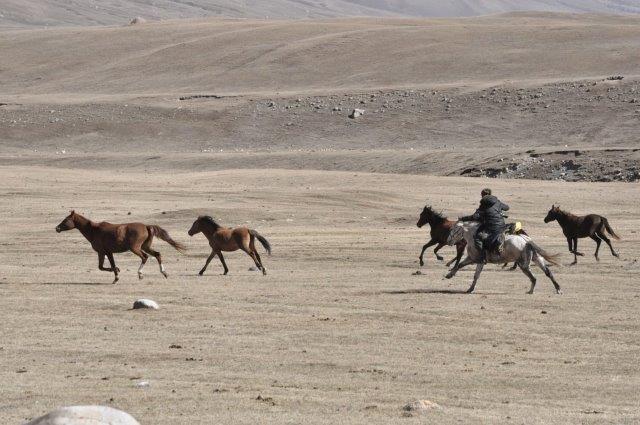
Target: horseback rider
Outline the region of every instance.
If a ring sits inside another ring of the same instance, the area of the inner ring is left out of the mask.
[[[496,197],[491,194],[491,190],[487,188],[482,190],[481,195],[480,207],[471,215],[460,217],[460,221],[478,221],[480,225],[474,237],[474,244],[481,254],[480,262],[486,262],[486,256],[491,250],[495,249],[506,226],[503,211],[509,211],[509,206],[503,203]]]

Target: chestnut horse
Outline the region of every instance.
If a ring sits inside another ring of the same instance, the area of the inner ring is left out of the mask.
[[[544,220],[545,224],[557,220],[560,225],[567,240],[570,253],[574,253],[574,260],[571,265],[577,264],[577,256],[584,256],[584,254],[577,251],[577,238],[591,237],[596,243],[595,259],[599,262],[598,253],[601,242],[604,240],[610,248],[611,252],[614,257],[619,257],[605,233],[605,229],[615,240],[620,240],[619,236],[615,233],[609,224],[607,218],[595,214],[591,214],[584,216],[579,216],[560,210],[559,206],[552,205],[552,206]]]
[[[443,257],[438,255],[438,251],[447,244],[447,242],[451,228],[457,223],[448,219],[441,214],[437,212],[430,206],[425,206],[417,223],[417,227],[420,228],[426,224],[430,224],[430,241],[426,243],[423,247],[419,257],[420,263],[420,267],[424,265],[423,257],[426,249],[437,244],[434,253],[439,261],[443,261]],[[445,265],[450,266],[453,262],[457,266],[459,263],[465,248],[466,244],[465,240],[461,240],[456,244],[457,252],[457,256],[450,261]]]
[[[224,269],[224,276],[229,270],[222,254],[223,251],[230,252],[240,249],[249,255],[253,260],[258,269],[262,271],[263,275],[266,275],[266,270],[255,247],[255,239],[258,239],[270,256],[271,252],[271,247],[268,241],[255,230],[244,227],[228,228],[221,226],[210,216],[199,216],[194,222],[188,233],[191,237],[196,234],[202,232],[208,240],[212,251],[202,269],[200,270],[199,275],[203,275],[206,269],[213,258],[218,255]]]
[[[150,254],[157,259],[161,272],[166,278],[168,277],[161,260],[161,254],[150,247],[154,236],[168,243],[181,253],[187,249],[181,244],[174,241],[164,229],[156,225],[146,225],[142,223],[113,224],[106,222],[95,223],[72,210],[69,215],[55,228],[58,233],[77,228],[90,243],[93,249],[98,253],[99,265],[100,270],[115,273],[114,285],[119,279],[118,275],[120,271],[115,265],[113,254],[130,251],[141,258],[141,264],[138,270],[139,279],[142,279],[142,270]],[[109,260],[111,267],[106,269],[103,265],[105,255]]]

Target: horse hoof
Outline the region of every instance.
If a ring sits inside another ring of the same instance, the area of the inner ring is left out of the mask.
[[[138,274],[139,280],[142,280],[143,279],[143,275],[140,273]]]
[[[446,280],[447,279],[451,279],[453,276],[453,274],[451,273],[447,273],[449,274],[445,275]]]
[[[200,276],[203,276],[204,272],[205,271],[201,271],[197,274]]]
[[[563,294],[562,290],[557,290],[556,293],[558,295],[563,295]]]
[[[444,258],[442,257],[436,257],[438,261],[444,261]]]
[[[471,288],[467,290],[466,293],[469,294],[473,293],[474,289],[471,289]]]
[[[116,266],[115,271],[118,273],[120,273],[120,269],[117,267]]]
[[[527,291],[526,294],[531,295],[533,294],[533,291]]]
[[[263,271],[263,275],[266,276],[267,274],[267,272],[265,271]]]
[[[168,274],[165,272],[161,273],[165,276],[164,277],[168,279]]]
[[[116,277],[112,283],[112,284],[116,284],[117,281],[118,283],[119,278]]]

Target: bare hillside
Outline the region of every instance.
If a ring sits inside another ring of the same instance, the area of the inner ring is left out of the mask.
[[[122,25],[138,15],[149,20],[216,17],[276,19],[289,18],[316,18],[362,16],[448,17],[472,16],[517,11],[620,13],[640,13],[640,2],[636,0],[514,0],[452,0],[448,1],[432,0],[261,0],[257,1],[243,0],[238,1],[226,0],[77,0],[73,1],[59,0],[46,1],[40,0],[4,0],[0,7],[0,26],[51,26]]]
[[[640,115],[637,59],[640,55],[640,18],[584,15],[514,14],[489,17],[446,19],[365,19],[297,21],[255,21],[233,20],[177,21],[122,27],[0,31],[0,56],[11,58],[0,69],[4,92],[0,100],[0,152],[3,162],[47,163],[67,167],[103,167],[118,164],[140,168],[170,166],[185,169],[217,169],[229,167],[314,168],[318,169],[543,178],[634,181],[640,177],[637,131]],[[227,161],[219,155],[245,155],[242,162]],[[363,117],[347,118],[354,108],[365,109]],[[552,152],[579,150],[577,157]],[[532,151],[551,155],[532,158]],[[153,161],[139,158],[151,154]]]

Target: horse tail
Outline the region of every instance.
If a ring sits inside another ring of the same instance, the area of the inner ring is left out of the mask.
[[[179,252],[183,253],[188,249],[184,245],[172,239],[168,232],[159,226],[155,225],[148,225],[147,228],[151,236],[155,236],[171,245],[173,247]]]
[[[271,246],[267,239],[265,238],[261,235],[255,230],[251,229],[250,231],[249,229],[250,235],[251,235],[258,239],[262,245],[269,255],[271,255]]]
[[[606,230],[614,239],[619,240],[620,240],[620,237],[614,232],[609,223],[607,219],[608,218],[602,217],[602,219],[604,226]]]
[[[527,241],[527,245],[531,247],[531,248],[535,253],[539,255],[551,264],[555,265],[559,265],[560,264],[556,261],[560,254],[551,254],[547,252],[534,242],[530,239]]]

